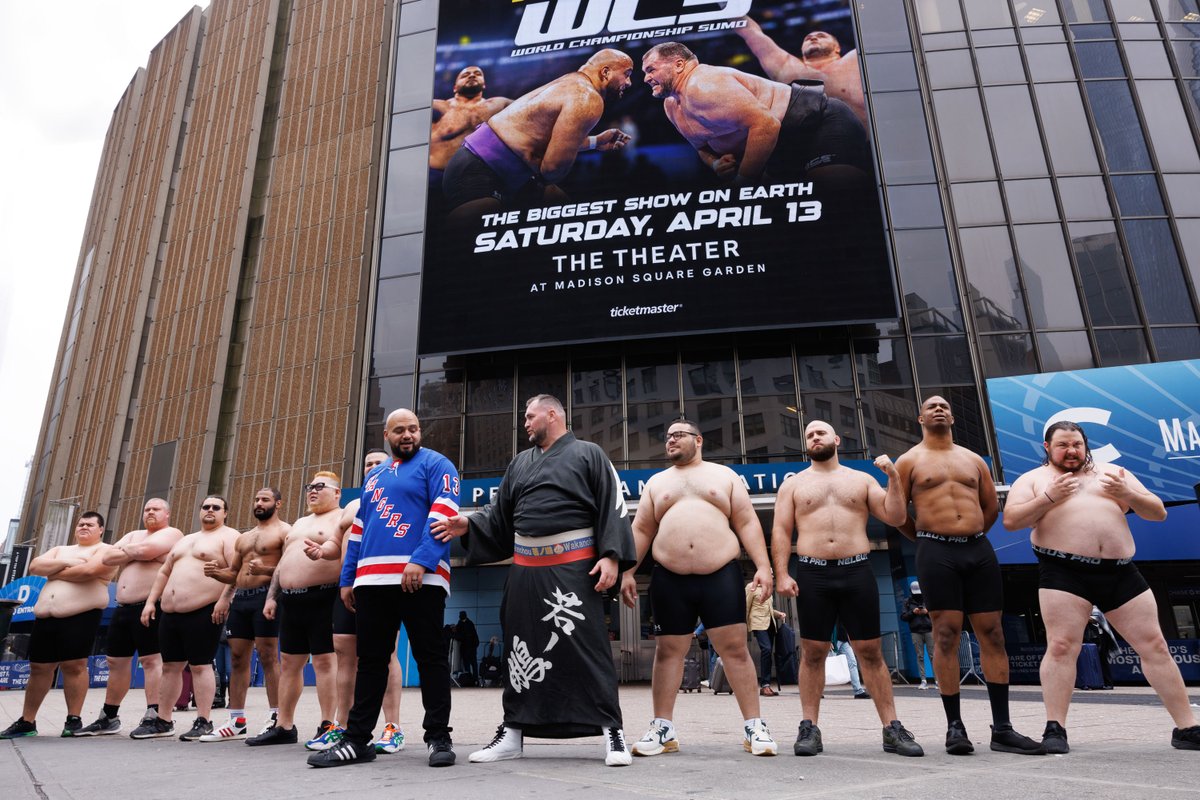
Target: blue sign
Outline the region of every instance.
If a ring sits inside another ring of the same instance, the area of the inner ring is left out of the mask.
[[[29,680],[30,666],[29,661],[0,661],[0,689],[13,690],[25,688]]]
[[[14,611],[12,618],[12,622],[24,622],[34,620],[33,608],[37,601],[42,588],[46,582],[46,577],[28,576],[12,582],[0,588],[0,601],[14,601],[18,604]]]
[[[1200,681],[1200,639],[1184,639],[1180,640],[1168,639],[1167,644],[1173,659],[1179,667],[1183,679],[1188,682]],[[1121,641],[1111,654],[1109,660],[1114,681],[1146,683],[1139,656],[1126,642]]]

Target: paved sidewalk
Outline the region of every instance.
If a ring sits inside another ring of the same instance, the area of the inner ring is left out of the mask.
[[[238,742],[205,744],[166,739],[135,741],[124,735],[75,740],[57,738],[66,711],[61,690],[50,693],[38,721],[42,736],[0,743],[0,795],[7,800],[253,796],[305,797],[324,792],[382,792],[384,797],[506,798],[765,798],[910,798],[928,800],[1027,797],[1153,798],[1196,797],[1200,780],[1200,752],[1174,750],[1169,744],[1172,722],[1149,688],[1076,693],[1068,727],[1073,752],[1066,756],[1031,757],[994,753],[988,749],[988,702],[983,687],[963,687],[964,723],[978,748],[972,757],[951,757],[940,747],[946,728],[937,692],[897,686],[898,714],[927,750],[924,759],[903,758],[882,753],[880,727],[872,702],[852,699],[848,687],[828,690],[822,708],[823,755],[801,759],[790,754],[801,713],[794,685],[777,698],[762,698],[763,713],[781,746],[778,758],[755,758],[741,750],[741,716],[731,695],[679,694],[675,717],[681,744],[680,753],[635,759],[630,768],[605,767],[601,739],[527,742],[524,759],[492,764],[468,764],[467,755],[490,740],[501,715],[500,689],[455,688],[452,722],[459,764],[449,769],[429,769],[421,741],[419,691],[406,689],[403,710],[408,749],[368,764],[322,770],[306,767],[303,745],[249,748]],[[1013,687],[1012,713],[1017,730],[1039,739],[1045,718],[1037,687]],[[652,715],[649,686],[635,685],[620,689],[628,741],[638,739]],[[311,734],[319,720],[314,691],[307,688],[298,713],[301,737]],[[0,692],[0,726],[6,726],[20,714],[23,692]],[[249,708],[250,730],[261,728],[266,708],[264,690],[251,689]],[[141,715],[141,692],[134,690],[123,707],[126,733]],[[90,690],[84,710],[84,723],[94,720],[103,701],[103,690]],[[177,730],[187,730],[195,713],[177,713]]]

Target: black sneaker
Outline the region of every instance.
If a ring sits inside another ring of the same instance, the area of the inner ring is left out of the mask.
[[[1065,728],[1055,721],[1048,721],[1043,734],[1043,738],[1041,743],[1047,754],[1067,754],[1070,750],[1067,735]]]
[[[1045,755],[1047,751],[1041,744],[1015,731],[1011,725],[999,726],[992,726],[992,734],[990,748],[994,751],[1028,755]]]
[[[854,699],[871,699],[871,695],[865,690],[864,691],[858,692],[853,695]]]
[[[1200,750],[1200,724],[1183,729],[1175,728],[1172,733],[1171,746],[1177,749],[1190,750]],[[0,738],[5,738],[3,734]]]
[[[293,725],[289,730],[276,725],[267,730],[253,737],[246,739],[245,743],[249,746],[257,746],[291,744],[296,744],[298,740],[297,728]]]
[[[452,748],[452,741],[449,735],[443,734],[434,738],[427,743],[428,755],[428,764],[432,767],[446,767],[456,764],[456,755]]]
[[[109,718],[102,712],[95,722],[83,727],[74,733],[75,736],[88,736],[111,735],[119,733],[121,728],[121,722],[119,717],[115,717]]]
[[[179,740],[185,742],[198,741],[203,736],[213,732],[213,725],[208,719],[201,717],[197,717],[194,722],[190,730],[180,735]]]
[[[356,744],[343,739],[340,743],[329,749],[315,753],[307,758],[308,765],[318,768],[342,766],[373,761],[377,758],[373,743]]]
[[[793,750],[796,756],[814,756],[823,751],[820,729],[809,720],[803,720],[798,729],[798,736],[794,744]]]
[[[173,721],[166,721],[156,715],[156,716],[140,725],[135,730],[130,733],[130,737],[134,739],[143,739],[173,736],[175,728]]]
[[[883,728],[883,751],[909,757],[920,757],[924,755],[923,748],[915,741],[915,737],[897,720],[893,720],[888,726]]]
[[[82,719],[78,716],[72,715],[67,715],[60,737],[65,738],[71,738],[75,736],[77,732],[83,729]]]
[[[963,724],[959,719],[949,723],[945,743],[945,750],[952,755],[964,755],[973,753],[974,748]]]
[[[23,718],[19,718],[1,733],[0,731],[0,739],[10,739],[35,736],[37,735],[36,722],[27,722]]]

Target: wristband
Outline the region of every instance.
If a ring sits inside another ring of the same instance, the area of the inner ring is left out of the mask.
[[[1051,503],[1056,503],[1056,502],[1048,493],[1048,491],[1044,491],[1043,493]]]
[[[597,147],[597,137],[594,135],[589,135],[588,138],[588,143],[587,150],[595,150]]]

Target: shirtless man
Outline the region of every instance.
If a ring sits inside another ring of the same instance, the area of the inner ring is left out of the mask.
[[[224,569],[215,561],[205,564],[205,574],[227,584],[221,600],[229,606],[226,628],[231,657],[231,669],[227,724],[200,738],[201,743],[244,739],[247,734],[245,702],[250,681],[251,653],[256,648],[264,674],[264,682],[270,708],[270,719],[262,732],[274,726],[278,708],[279,657],[278,652],[278,621],[266,619],[263,613],[271,577],[282,553],[284,540],[291,527],[278,517],[281,495],[276,488],[265,487],[256,492],[252,513],[259,524],[237,538],[233,560]]]
[[[797,81],[822,81],[827,96],[839,99],[848,105],[865,128],[868,124],[861,74],[856,49],[843,55],[840,43],[834,36],[824,31],[813,31],[806,35],[801,46],[801,58],[787,52],[774,42],[753,19],[746,17],[746,26],[735,30],[743,39],[766,73],[773,80],[788,84]]]
[[[654,97],[663,100],[665,114],[682,136],[695,148],[701,160],[723,179],[731,181],[790,180],[805,178],[863,178],[871,164],[864,129],[847,105],[812,86],[788,85],[729,68],[700,64],[694,53],[682,43],[669,42],[655,46],[643,56],[642,69]]]
[[[182,691],[184,666],[190,669],[197,716],[191,729],[180,736],[181,741],[195,741],[213,729],[210,717],[216,687],[213,664],[228,606],[223,599],[224,585],[206,574],[205,565],[212,561],[224,566],[232,562],[239,531],[226,525],[227,501],[222,497],[210,494],[201,502],[201,530],[184,537],[172,547],[156,577],[141,614],[142,624],[148,626],[158,617],[162,667],[157,716],[147,720],[130,734],[131,738],[142,739],[169,736],[174,732],[172,713],[175,700]]]
[[[1065,723],[1076,675],[1076,661],[1094,603],[1139,655],[1145,677],[1163,701],[1177,727],[1172,731],[1171,744],[1177,749],[1200,750],[1200,729],[1179,670],[1169,651],[1159,625],[1157,602],[1133,561],[1135,546],[1125,515],[1131,511],[1146,520],[1162,521],[1167,515],[1163,502],[1121,467],[1094,463],[1084,430],[1075,422],[1061,421],[1046,427],[1044,442],[1046,457],[1042,466],[1022,475],[1012,486],[1004,512],[1004,526],[1010,531],[1033,526],[1031,540],[1039,565],[1039,601],[1048,643],[1040,670],[1047,720],[1042,742],[1048,753],[1069,753]]]
[[[322,721],[315,736],[305,744],[311,749],[325,749],[336,744],[328,735],[338,727],[332,718],[336,696],[336,666],[333,644],[332,622],[333,604],[338,601],[339,566],[336,562],[310,559],[304,551],[307,540],[322,544],[336,537],[341,516],[340,502],[340,478],[335,472],[316,472],[312,482],[304,487],[309,514],[296,521],[286,536],[281,557],[273,573],[264,610],[267,619],[280,618],[279,647],[281,662],[278,715],[275,726],[246,741],[251,746],[297,743],[298,739],[293,719],[303,688],[303,672],[311,654]]]
[[[969,617],[979,643],[993,720],[990,748],[997,751],[1031,755],[1045,755],[1044,747],[1012,729],[1009,713],[1008,690],[1009,666],[1001,623],[1003,592],[1001,573],[995,553],[985,535],[998,517],[998,500],[991,474],[982,458],[952,441],[953,417],[949,403],[936,394],[923,401],[918,419],[923,431],[923,440],[898,459],[896,466],[904,489],[913,506],[916,520],[906,519],[898,529],[917,544],[916,569],[934,629],[934,669],[948,724],[946,751],[953,755],[967,755],[975,750],[960,716],[958,648],[965,615]]]
[[[634,756],[648,756],[679,751],[673,720],[675,698],[682,679],[683,666],[698,615],[722,660],[743,717],[743,750],[758,756],[774,756],[778,748],[761,716],[755,669],[747,648],[746,608],[738,556],[741,543],[757,569],[752,583],[759,598],[772,596],[773,582],[764,536],[742,480],[727,467],[702,461],[703,438],[696,423],[682,418],[671,423],[666,436],[666,454],[673,466],[652,476],[644,491],[632,526],[638,562],[622,575],[621,592],[626,606],[635,607],[637,595],[635,570],[651,547],[655,564],[649,586],[655,617],[655,654],[652,678],[652,697],[655,717],[645,735],[631,747]]]
[[[76,735],[110,735],[120,732],[119,707],[130,689],[133,653],[137,652],[144,674],[144,689],[147,707],[142,724],[157,714],[162,661],[159,652],[157,621],[153,620],[149,626],[142,626],[141,615],[148,595],[160,568],[171,548],[183,538],[182,530],[169,526],[170,508],[164,499],[150,498],[143,507],[143,529],[131,531],[105,552],[103,560],[106,565],[120,567],[116,598],[117,606],[109,623],[106,648],[109,676],[102,713],[97,720],[78,731]]]
[[[433,119],[430,136],[430,170],[438,172],[438,178],[467,135],[490,118],[513,102],[510,98],[498,97],[485,98],[486,85],[484,71],[479,66],[468,66],[458,74],[453,89],[453,96],[448,99],[433,99],[432,104]]]
[[[819,721],[819,706],[825,682],[825,664],[835,627],[839,622],[857,657],[862,676],[883,724],[883,751],[911,757],[923,756],[923,749],[897,719],[890,677],[880,646],[879,593],[868,558],[870,547],[866,531],[869,513],[889,525],[900,525],[906,517],[906,500],[896,469],[887,455],[880,455],[873,463],[889,477],[886,492],[872,476],[840,465],[838,454],[841,439],[827,422],[813,420],[805,430],[806,447],[811,462],[810,467],[785,480],[778,491],[771,539],[773,558],[780,594],[799,597],[801,657],[799,680],[803,720],[793,749],[796,756],[815,756],[823,750]],[[788,574],[793,529],[797,530],[798,581]]]
[[[442,184],[448,206],[458,218],[471,218],[500,210],[503,203],[518,198],[539,200],[544,187],[562,180],[570,172],[578,152],[588,150],[608,151],[623,148],[630,137],[616,128],[589,135],[603,113],[606,101],[620,98],[631,83],[633,61],[620,50],[604,49],[592,56],[578,71],[564,75],[523,95],[469,134],[448,162]]]
[[[117,569],[104,563],[103,557],[111,546],[103,544],[104,519],[98,512],[88,511],[80,516],[75,529],[75,544],[55,547],[30,562],[29,574],[48,578],[33,609],[35,618],[29,651],[30,673],[25,692],[22,715],[0,734],[0,740],[37,735],[36,714],[54,682],[56,668],[61,668],[67,716],[61,737],[75,736],[83,727],[80,715],[88,687],[87,658],[91,653],[103,609],[109,604],[108,586]]]

